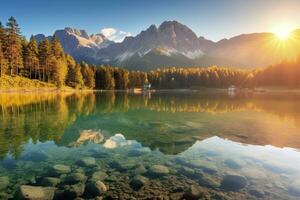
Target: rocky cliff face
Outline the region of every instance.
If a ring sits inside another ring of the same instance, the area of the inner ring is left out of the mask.
[[[113,42],[109,40],[102,34],[94,34],[90,35],[84,30],[80,30],[68,27],[67,28],[60,30],[55,31],[54,36],[57,37],[61,44],[65,52],[73,56],[77,61],[81,61],[84,60],[89,62],[98,60],[96,58],[96,56],[98,51],[102,48],[104,48],[108,46],[113,43]],[[36,38],[38,42],[42,40],[47,39],[51,40],[52,36],[47,37],[42,34],[39,34],[34,37]]]

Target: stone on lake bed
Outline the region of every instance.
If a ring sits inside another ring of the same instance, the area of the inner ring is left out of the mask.
[[[51,177],[44,177],[41,183],[42,186],[52,186],[54,187],[58,185],[61,181],[59,178]]]
[[[84,194],[85,188],[85,184],[83,183],[76,183],[78,184],[70,185],[65,185],[63,189],[63,199],[73,199],[80,196]]]
[[[225,175],[221,183],[221,188],[228,191],[238,191],[243,188],[247,185],[247,181],[246,178],[240,175],[236,175],[233,174],[229,175]]]
[[[289,185],[288,189],[289,193],[295,196],[299,196],[300,198],[300,180],[298,180],[293,182]]]
[[[106,185],[101,181],[99,180],[100,181],[90,182],[86,185],[85,192],[85,194],[90,197],[95,197],[103,194],[108,190]]]
[[[265,194],[264,191],[257,189],[250,189],[248,192],[249,194],[257,198],[261,198],[264,197]]]
[[[220,183],[214,179],[209,176],[205,175],[204,174],[201,178],[199,175],[198,181],[199,185],[204,186],[210,188],[218,188],[220,185]]]
[[[238,169],[242,168],[242,164],[238,161],[233,159],[228,159],[224,161],[225,165],[228,167],[232,169]]]
[[[20,199],[33,200],[52,200],[54,197],[56,188],[54,187],[45,187],[35,186],[23,185],[21,186],[18,194]]]
[[[136,175],[131,181],[130,183],[131,187],[135,190],[138,190],[149,182],[149,179],[145,177],[140,175]]]
[[[133,169],[134,168],[137,166],[136,162],[129,162],[121,161],[123,162],[118,161],[114,161],[110,163],[110,166],[113,168],[117,169],[118,171],[122,171],[122,172]]]
[[[4,176],[0,177],[0,190],[4,189],[10,184],[9,179],[9,177],[7,176]]]
[[[39,152],[32,151],[34,152],[29,152],[25,154],[21,157],[21,160],[25,161],[40,162],[44,161],[48,159],[48,157],[45,153]]]
[[[71,172],[71,170],[70,166],[59,164],[55,165],[54,164],[53,169],[56,174],[66,174]]]
[[[83,173],[80,173],[76,172],[78,173],[73,173],[68,175],[65,180],[65,182],[70,183],[75,183],[82,182],[82,183],[86,182],[87,178]]]
[[[195,161],[190,161],[188,164],[188,166],[190,166],[194,168],[199,168],[203,170],[203,172],[210,174],[214,174],[218,172],[216,165],[213,163],[201,160],[193,160]]]
[[[93,173],[91,179],[91,181],[96,181],[101,180],[101,181],[105,180],[108,176],[105,172],[99,171],[97,171]]]
[[[182,167],[179,171],[179,173],[184,175],[188,177],[194,177],[195,173],[195,170],[191,168],[187,167]]]
[[[191,185],[187,191],[185,192],[184,197],[185,199],[189,199],[194,200],[200,199],[208,195],[208,191],[205,189],[197,185]]]
[[[143,174],[147,172],[146,167],[145,169],[144,165],[140,164],[141,165],[135,166],[137,167],[133,169],[133,173],[138,175],[139,174]]]
[[[169,174],[169,170],[166,166],[162,165],[154,165],[149,168],[149,172],[151,175],[158,176],[163,176]]]
[[[85,157],[87,158],[83,158],[78,161],[77,162],[78,165],[85,167],[91,167],[96,165],[96,161],[95,158],[91,157]]]

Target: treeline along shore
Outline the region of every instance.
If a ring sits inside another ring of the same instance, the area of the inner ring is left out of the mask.
[[[5,26],[0,21],[0,90],[6,89],[31,88],[70,88],[79,89],[124,90],[134,88],[140,88],[149,83],[156,89],[175,89],[203,87],[225,88],[231,85],[235,85],[241,87],[252,87],[268,86],[291,87],[299,88],[300,84],[300,55],[297,59],[289,61],[282,61],[282,63],[262,69],[246,69],[231,67],[226,67],[214,66],[206,68],[200,67],[184,67],[179,68],[171,67],[166,67],[150,71],[130,71],[124,68],[105,65],[98,66],[94,65],[89,65],[84,62],[78,63],[69,55],[65,53],[58,39],[54,37],[50,40],[46,39],[38,43],[32,35],[29,41],[21,34],[19,26],[14,17],[10,17]]]

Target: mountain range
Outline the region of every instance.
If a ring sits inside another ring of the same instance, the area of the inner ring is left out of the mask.
[[[161,67],[171,66],[180,67],[189,67],[193,66],[204,67],[214,65],[232,67],[242,67],[246,68],[255,67],[265,67],[282,61],[296,58],[300,53],[300,29],[293,32],[291,41],[284,41],[279,39],[272,33],[260,33],[244,34],[214,42],[203,37],[199,37],[188,27],[176,21],[165,21],[159,26],[151,25],[148,29],[141,31],[138,35],[126,37],[122,42],[118,43],[111,41],[102,34],[93,34],[89,35],[85,30],[80,30],[68,27],[62,30],[55,31],[54,35],[61,43],[66,53],[72,55],[76,61],[84,61],[91,64],[109,64],[115,66],[120,66],[137,70],[149,70]],[[45,39],[50,39],[54,36],[46,36],[41,33],[35,36],[38,42]]]

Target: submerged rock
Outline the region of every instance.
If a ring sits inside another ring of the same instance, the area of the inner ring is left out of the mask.
[[[228,191],[238,191],[243,188],[247,185],[247,181],[245,177],[238,175],[226,175],[223,179],[221,183],[221,188]]]
[[[59,175],[62,174],[66,174],[71,172],[71,168],[70,167],[65,165],[57,164],[58,165],[54,165],[53,168],[54,172]]]
[[[182,167],[179,171],[179,173],[185,175],[185,176],[193,178],[195,174],[195,170],[191,168],[187,167]]]
[[[257,189],[250,189],[248,192],[249,194],[257,198],[261,198],[264,197],[265,194],[264,191]]]
[[[295,196],[299,196],[300,198],[300,180],[298,180],[293,182],[289,185],[288,189],[289,193]]]
[[[117,169],[119,171],[123,172],[129,170],[130,170],[136,167],[136,162],[128,162],[124,161],[122,162],[118,161],[114,161],[110,163],[110,166],[113,168]]]
[[[132,180],[130,183],[131,187],[135,190],[138,190],[149,182],[149,179],[145,177],[140,175],[136,175]]]
[[[54,186],[54,187],[58,185],[61,181],[59,178],[51,177],[47,177],[43,178],[43,179],[41,183],[42,186]]]
[[[4,176],[0,177],[0,190],[2,190],[6,188],[8,188],[6,187],[10,184],[9,177],[7,176]]]
[[[21,159],[21,160],[25,161],[40,162],[44,161],[48,159],[48,157],[45,153],[39,152],[35,152],[35,151],[33,152],[29,152],[22,156]]]
[[[188,191],[185,192],[184,197],[185,199],[189,199],[194,200],[201,199],[206,196],[208,195],[208,191],[205,189],[197,185],[191,185],[188,190]]]
[[[56,188],[54,187],[41,187],[37,186],[22,185],[20,188],[18,195],[19,199],[34,200],[52,200],[54,197]]]
[[[73,173],[68,175],[65,180],[65,182],[70,183],[75,183],[82,182],[82,183],[86,182],[87,178],[83,173],[76,172],[78,173]]]
[[[96,161],[95,158],[91,157],[87,157],[85,158],[80,159],[82,160],[77,161],[77,164],[84,167],[91,167],[96,165]]]
[[[210,174],[214,174],[218,172],[216,165],[212,163],[206,161],[200,160],[194,160],[196,161],[192,161],[188,163],[188,165],[194,168],[199,168],[203,170],[203,172]]]
[[[85,194],[90,197],[95,197],[103,194],[108,190],[105,184],[101,181],[97,181],[95,182],[89,182],[86,186],[85,190]]]
[[[241,164],[237,161],[232,159],[228,159],[224,161],[225,165],[230,168],[233,169],[238,169],[242,168],[242,164]]]
[[[77,183],[79,184],[69,185],[65,185],[63,189],[63,194],[62,194],[64,199],[73,199],[80,196],[84,194],[85,188],[85,184],[81,183]]]
[[[150,167],[149,170],[150,175],[157,176],[163,176],[169,174],[169,170],[166,166],[162,165],[154,165]]]
[[[146,167],[145,169],[144,165],[141,164],[137,166],[135,167],[137,168],[133,169],[133,173],[137,175],[139,174],[143,174],[147,172]]]
[[[95,172],[92,174],[90,181],[91,180],[92,181],[96,181],[100,180],[101,181],[105,180],[108,176],[105,172],[99,171]]]
[[[208,176],[204,176],[204,174],[201,178],[199,175],[198,181],[199,185],[204,186],[210,188],[218,188],[220,185],[221,184],[217,181]]]

